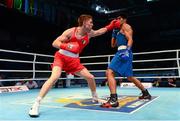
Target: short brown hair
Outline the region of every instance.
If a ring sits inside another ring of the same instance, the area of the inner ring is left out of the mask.
[[[92,19],[92,16],[91,15],[83,14],[79,16],[81,17],[78,18],[78,25],[81,26],[83,25],[83,22],[89,19]]]

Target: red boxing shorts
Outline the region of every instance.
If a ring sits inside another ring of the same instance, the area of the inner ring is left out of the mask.
[[[78,58],[76,58],[70,57],[62,54],[57,51],[54,56],[54,61],[51,67],[53,68],[54,66],[58,66],[62,68],[62,70],[66,71],[68,73],[75,74],[73,73],[78,72],[85,68],[80,62],[79,56]]]

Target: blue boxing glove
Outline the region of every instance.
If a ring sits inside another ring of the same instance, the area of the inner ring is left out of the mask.
[[[122,52],[119,53],[120,60],[124,61],[128,61],[130,57],[130,52],[131,48],[130,47],[126,47],[128,48],[120,51]]]

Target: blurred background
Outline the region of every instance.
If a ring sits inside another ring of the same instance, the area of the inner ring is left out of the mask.
[[[170,49],[178,49],[180,44],[180,6],[178,0],[0,0],[0,48],[5,49],[29,52],[47,54],[53,55],[56,50],[51,44],[55,38],[62,34],[62,32],[66,29],[77,25],[77,19],[79,15],[84,14],[91,14],[94,18],[94,30],[104,26],[109,23],[112,18],[117,17],[121,13],[126,13],[128,16],[128,23],[133,27],[134,33],[134,46],[133,48],[134,52],[147,51],[161,50]],[[90,44],[86,47],[84,52],[80,55],[90,55],[109,54],[113,54],[117,50],[110,47],[111,31],[99,37],[92,38]]]

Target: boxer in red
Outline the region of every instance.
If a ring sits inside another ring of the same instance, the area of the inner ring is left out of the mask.
[[[50,78],[45,82],[40,91],[40,92],[28,114],[32,117],[38,117],[39,115],[39,109],[40,103],[43,97],[45,96],[61,75],[62,70],[66,71],[67,73],[71,73],[82,77],[87,81],[91,91],[92,97],[92,101],[97,101],[98,99],[96,91],[96,85],[94,77],[80,62],[79,55],[89,42],[89,39],[93,37],[99,36],[107,32],[107,31],[111,31],[112,29],[120,27],[120,20],[112,20],[109,25],[106,26],[97,30],[92,30],[93,24],[93,20],[91,15],[87,15],[83,14],[78,18],[78,22],[79,26],[78,27],[74,27],[66,30],[52,43],[52,46],[58,49],[60,49],[55,53],[54,60],[54,61],[52,65],[52,72]]]

